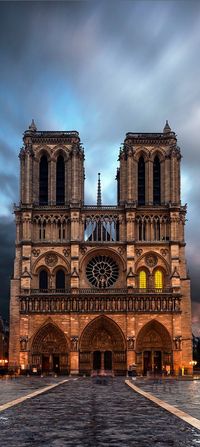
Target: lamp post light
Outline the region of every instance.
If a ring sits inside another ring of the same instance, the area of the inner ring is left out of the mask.
[[[197,365],[197,361],[195,360],[190,361],[189,363],[192,367],[193,368]]]

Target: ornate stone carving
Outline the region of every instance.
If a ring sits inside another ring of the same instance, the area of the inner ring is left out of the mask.
[[[143,251],[142,249],[137,249],[135,250],[137,257],[138,257],[142,255]]]
[[[127,339],[127,349],[130,350],[134,350],[135,346],[135,336],[128,336]]]
[[[149,255],[145,256],[145,261],[146,265],[150,267],[154,267],[157,264],[158,260],[157,256],[152,254],[153,255]]]
[[[93,286],[99,288],[104,288],[112,286],[117,280],[119,275],[119,268],[117,264],[114,259],[113,259],[109,256],[104,256],[100,255],[91,259],[88,263],[86,269],[86,275],[88,280],[92,285]]]
[[[70,249],[64,249],[63,252],[64,256],[67,257],[70,255]]]
[[[166,257],[168,253],[168,249],[166,249],[162,248],[160,251],[161,255],[165,257]]]
[[[71,351],[77,352],[78,350],[78,340],[79,340],[78,336],[72,336],[70,341],[71,347]]]
[[[81,246],[80,249],[82,255],[84,255],[87,251],[87,247],[85,246]]]
[[[181,346],[182,336],[175,336],[173,339],[174,345],[174,349],[176,350],[180,350],[181,348]]]
[[[20,350],[23,351],[27,351],[28,336],[21,336],[20,339]]]
[[[52,253],[48,253],[45,257],[45,261],[46,265],[50,266],[48,267],[53,267],[57,264],[58,260],[58,256],[56,254]]]
[[[99,333],[98,331],[97,334],[95,334],[92,340],[92,346],[97,349],[104,349],[108,348],[113,345],[112,344],[113,342],[111,337],[106,330],[102,329]]]
[[[118,249],[117,249],[119,253],[119,254],[123,255],[125,251],[125,248],[123,247],[118,247]]]
[[[40,253],[40,250],[38,249],[34,249],[33,248],[32,253],[34,257],[38,257]]]

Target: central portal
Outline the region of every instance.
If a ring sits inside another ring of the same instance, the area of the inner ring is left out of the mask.
[[[93,369],[94,371],[105,370],[112,371],[112,351],[94,351],[93,354]]]
[[[104,316],[101,316],[96,318],[86,326],[82,334],[80,342],[80,373],[91,375],[92,371],[111,371],[118,375],[124,375],[126,372],[126,345],[123,333],[117,324],[109,318]]]

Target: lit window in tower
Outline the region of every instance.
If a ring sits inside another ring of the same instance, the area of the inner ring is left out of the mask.
[[[146,289],[147,285],[147,276],[145,271],[143,270],[142,269],[139,273],[139,288],[142,289]]]
[[[163,287],[163,275],[161,270],[156,270],[154,278],[155,282],[155,289],[161,289],[162,291]]]

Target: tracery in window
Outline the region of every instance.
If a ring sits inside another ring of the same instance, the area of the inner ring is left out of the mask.
[[[119,273],[119,268],[116,262],[110,256],[100,255],[92,258],[88,263],[86,269],[86,274],[87,278],[91,284],[95,287],[100,288],[104,288],[112,286],[116,281],[118,279]]]

